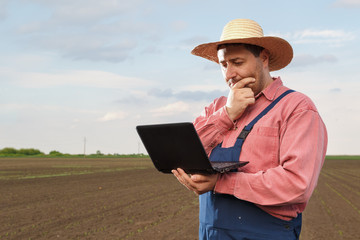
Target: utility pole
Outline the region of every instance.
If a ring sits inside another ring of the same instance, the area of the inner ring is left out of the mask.
[[[84,137],[84,159],[86,156],[86,137]]]

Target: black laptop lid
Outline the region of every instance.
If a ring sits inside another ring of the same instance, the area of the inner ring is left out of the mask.
[[[206,153],[200,140],[192,123],[188,122],[182,123],[171,123],[167,124],[145,125],[137,126],[136,129],[148,153],[156,168],[160,171],[166,173],[172,173],[170,171],[179,167],[183,169],[188,173],[213,172],[213,169],[209,161]]]

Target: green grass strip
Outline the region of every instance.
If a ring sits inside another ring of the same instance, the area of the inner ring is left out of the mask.
[[[324,158],[327,160],[360,160],[360,155],[329,155]]]
[[[142,167],[138,167],[118,168],[107,169],[95,170],[75,171],[59,173],[47,174],[32,175],[26,176],[13,175],[11,176],[0,176],[0,180],[8,180],[13,179],[17,180],[32,179],[43,178],[60,177],[69,176],[82,175],[100,173],[118,172],[120,171],[139,170],[146,169],[150,167],[146,167],[140,166]]]

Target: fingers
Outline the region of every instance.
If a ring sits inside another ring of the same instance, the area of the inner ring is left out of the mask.
[[[199,183],[208,181],[208,177],[203,175],[197,174],[193,174],[195,175],[191,175],[191,180],[196,183]]]
[[[244,78],[232,85],[233,90],[234,89],[238,89],[242,88],[247,87],[247,85],[254,83],[255,83],[256,79],[255,81],[255,78],[249,77],[248,78]]]
[[[191,185],[193,183],[190,177],[189,176],[183,169],[179,168],[177,170],[179,174],[182,181],[183,183],[184,181],[187,185]]]
[[[193,187],[192,186],[193,183],[190,177],[185,172],[185,171],[180,168],[175,169],[177,170],[172,170],[172,172],[180,183],[190,190],[193,191],[194,191]]]
[[[183,170],[179,168],[175,170],[172,170],[172,172],[179,182],[183,185],[188,189],[199,195],[214,189],[218,176],[218,174],[206,175],[199,174],[195,174],[190,176]]]
[[[250,78],[244,78],[239,81],[233,85],[230,91],[227,99],[226,108],[228,114],[231,120],[235,120],[240,117],[248,106],[254,104],[255,102],[255,98],[253,90],[250,87],[250,85],[255,83],[255,78],[248,77]]]

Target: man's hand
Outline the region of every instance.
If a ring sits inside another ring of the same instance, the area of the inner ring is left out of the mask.
[[[231,88],[227,99],[226,108],[228,114],[231,120],[234,121],[240,117],[248,106],[254,104],[255,102],[255,98],[254,93],[252,90],[248,85],[255,83],[255,79],[253,78],[244,78],[234,84],[229,84]]]
[[[172,170],[172,172],[181,184],[198,195],[205,193],[214,189],[219,174],[204,175],[202,174],[196,174],[189,176],[183,169],[179,168],[175,169],[177,170]]]

